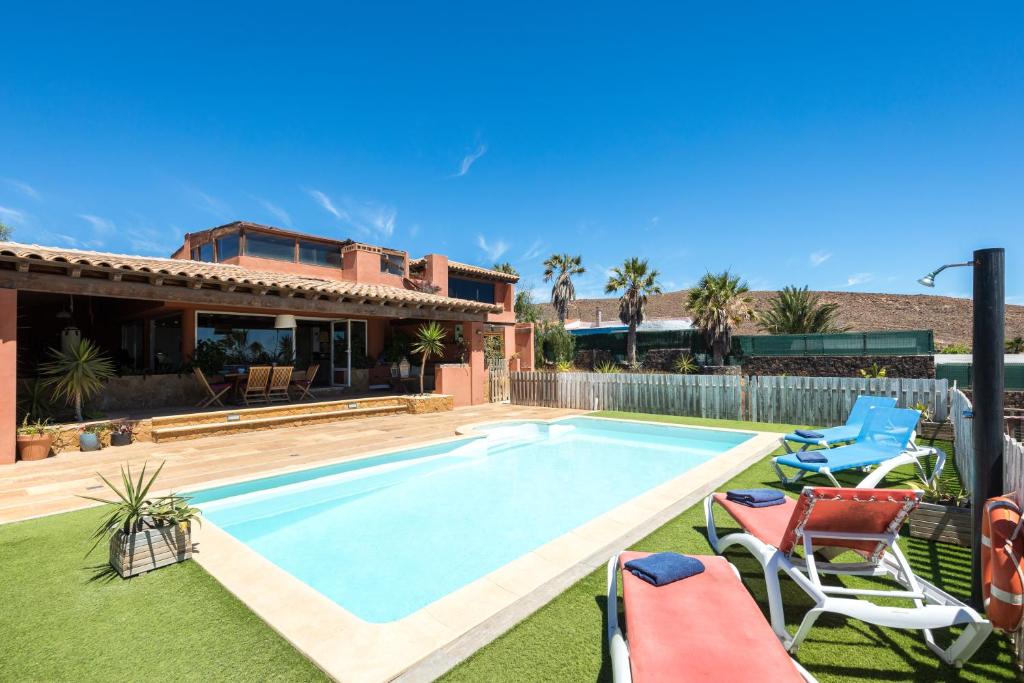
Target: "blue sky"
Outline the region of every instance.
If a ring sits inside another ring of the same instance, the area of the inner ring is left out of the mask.
[[[0,71],[0,220],[12,226],[19,241],[158,255],[169,255],[183,234],[238,218],[355,239],[481,264],[510,259],[539,288],[541,259],[554,251],[580,252],[589,271],[578,283],[581,296],[600,293],[607,269],[633,254],[650,258],[667,289],[683,288],[709,269],[733,268],[758,289],[807,284],[816,289],[924,293],[914,280],[938,264],[966,259],[975,247],[1007,247],[1009,299],[1024,304],[1024,41],[1021,3],[728,3],[728,9],[688,2],[658,5],[519,3],[484,8],[482,3],[335,3],[319,6],[247,3],[67,6],[6,3]],[[969,294],[971,274],[965,268],[941,275],[936,293]]]

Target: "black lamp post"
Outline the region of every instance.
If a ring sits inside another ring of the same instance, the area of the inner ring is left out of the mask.
[[[1004,343],[1005,297],[1004,271],[1005,253],[1003,248],[975,250],[973,261],[942,266],[919,280],[922,285],[934,287],[934,276],[946,268],[973,265],[973,329],[972,386],[973,402],[974,480],[971,495],[973,524],[972,541],[972,583],[971,602],[976,609],[982,609],[980,558],[981,545],[980,532],[983,507],[986,499],[1003,494]]]

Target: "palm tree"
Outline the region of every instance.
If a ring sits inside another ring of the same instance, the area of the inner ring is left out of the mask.
[[[785,286],[770,302],[770,309],[759,316],[759,325],[770,334],[803,334],[844,332],[850,328],[838,326],[839,305],[834,303],[821,303],[819,294],[808,291],[808,287]]]
[[[1024,353],[1024,337],[1019,336],[1012,339],[1006,340],[1005,347],[1005,352],[1009,354],[1019,354]]]
[[[58,398],[62,398],[73,405],[77,421],[83,421],[82,404],[103,387],[105,381],[114,374],[113,362],[88,339],[82,339],[79,343],[66,351],[50,350],[51,360],[41,366],[42,374],[45,378],[45,386],[53,388],[53,395]]]
[[[410,350],[414,353],[423,354],[420,369],[420,394],[424,394],[425,366],[430,356],[441,356],[444,352],[444,339],[446,335],[445,329],[435,320],[420,326],[417,330],[415,340]]]
[[[649,295],[661,293],[661,288],[657,281],[660,272],[654,269],[649,269],[647,260],[631,256],[620,266],[613,268],[605,288],[607,294],[619,291],[623,292],[619,302],[619,318],[623,324],[628,325],[627,348],[627,363],[631,366],[636,365],[636,334],[637,326],[644,321],[646,303]]]
[[[563,252],[563,254],[554,254],[544,261],[544,282],[554,281],[551,296],[551,302],[558,315],[560,322],[564,324],[568,311],[569,304],[576,299],[575,289],[571,277],[585,272],[585,268],[581,264],[581,255],[572,256]]]
[[[494,263],[493,270],[511,275],[518,276],[519,272],[510,262],[506,261],[501,263]]]
[[[750,300],[746,295],[749,290],[747,283],[727,270],[719,274],[706,273],[695,287],[688,292],[687,307],[693,316],[697,327],[704,335],[712,351],[715,365],[722,365],[730,348],[733,328],[740,323],[742,319],[751,315]]]

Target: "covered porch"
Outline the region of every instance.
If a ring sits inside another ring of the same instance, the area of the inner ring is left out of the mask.
[[[39,369],[53,350],[76,339],[89,339],[113,362],[117,373],[86,407],[85,419],[172,415],[192,411],[207,393],[193,374],[194,366],[213,379],[226,370],[260,365],[291,366],[298,375],[317,368],[306,403],[419,391],[418,379],[402,379],[401,374],[418,376],[420,359],[410,351],[417,328],[427,321],[438,321],[446,331],[443,355],[427,360],[425,390],[457,392],[459,405],[486,401],[487,356],[506,362],[523,343],[514,323],[488,323],[495,306],[473,301],[463,301],[417,291],[258,272],[234,266],[28,247],[0,250],[0,386],[6,398],[0,400],[0,462],[14,462],[16,424],[26,413],[64,423],[69,415],[63,405],[40,396]],[[224,395],[226,407],[232,408],[230,395]]]

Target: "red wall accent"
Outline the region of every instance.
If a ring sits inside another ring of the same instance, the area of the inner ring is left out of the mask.
[[[0,289],[0,464],[14,463],[16,458],[16,438],[17,428],[16,405],[17,383],[16,377],[17,355],[17,290],[9,289]]]

